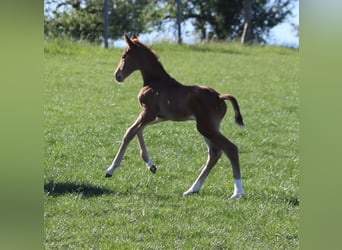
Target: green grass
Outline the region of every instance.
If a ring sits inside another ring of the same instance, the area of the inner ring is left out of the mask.
[[[130,126],[140,111],[136,96],[143,83],[139,72],[135,73],[121,85],[116,84],[112,76],[121,55],[122,49],[105,49],[84,43],[74,43],[66,41],[45,41],[45,102],[44,109],[45,167],[44,172],[45,192],[44,207],[45,249],[298,249],[299,179],[299,152],[298,139],[299,119],[298,80],[299,58],[298,51],[285,48],[267,47],[241,47],[236,44],[211,44],[196,46],[182,46],[160,43],[153,46],[165,68],[174,78],[187,85],[201,84],[211,86],[221,93],[230,93],[236,96],[239,102],[246,126],[243,130],[235,126],[231,104],[222,124],[222,132],[239,147],[242,172],[246,197],[239,200],[229,200],[233,190],[232,174],[228,159],[223,155],[204,184],[200,193],[187,198],[182,197],[182,193],[189,188],[198,175],[207,157],[205,143],[195,128],[194,122],[166,122],[145,128],[145,140],[151,156],[158,167],[157,173],[152,175],[140,157],[137,140],[133,140],[129,146],[120,168],[116,170],[112,178],[104,178],[105,171],[115,155],[125,130]]]

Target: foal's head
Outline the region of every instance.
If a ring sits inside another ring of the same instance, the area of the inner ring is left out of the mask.
[[[157,61],[156,55],[148,48],[139,41],[137,37],[133,35],[131,40],[126,34],[124,36],[127,46],[124,50],[119,64],[116,69],[114,74],[114,78],[119,82],[123,82],[131,73],[137,70],[142,70],[149,66],[149,62]]]

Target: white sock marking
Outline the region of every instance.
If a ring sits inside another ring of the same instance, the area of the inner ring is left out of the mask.
[[[152,159],[149,159],[147,165],[147,167],[150,169],[153,165],[154,167],[154,163],[150,160]]]
[[[113,175],[114,169],[115,169],[114,166],[111,165],[111,166],[107,168],[106,173],[106,174]]]
[[[233,199],[238,198],[244,194],[242,183],[242,180],[240,179],[234,179],[234,192],[232,196],[230,197]]]
[[[187,191],[183,193],[183,197],[184,196],[190,195],[194,193],[199,192],[200,188],[201,188],[202,184],[200,181],[196,181]]]

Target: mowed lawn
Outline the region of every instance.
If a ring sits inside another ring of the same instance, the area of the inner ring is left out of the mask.
[[[44,224],[46,249],[298,249],[299,205],[299,96],[298,89],[299,55],[298,50],[270,47],[241,47],[237,44],[211,44],[195,46],[183,46],[161,43],[152,46],[167,71],[177,80],[187,85],[207,85],[222,93],[231,93],[238,99],[246,128],[241,130],[234,122],[234,114],[231,104],[227,102],[228,110],[221,127],[223,133],[239,147],[242,174],[246,196],[238,200],[228,199],[233,191],[233,182],[230,164],[224,154],[205,182],[199,194],[184,198],[181,194],[188,189],[197,177],[207,158],[207,148],[193,121],[183,122],[166,122],[145,128],[145,140],[150,154],[158,169],[155,176],[148,170],[140,157],[137,139],[131,142],[120,167],[114,173],[113,178],[104,178],[105,171],[113,159],[120,145],[123,134],[136,118],[140,110],[137,100],[137,95],[142,85],[140,72],[133,73],[121,86],[114,81],[113,75],[123,49],[108,49],[84,43],[76,43],[65,41],[46,41],[44,48],[45,56],[44,67],[45,96],[44,107],[45,167],[44,172]]]

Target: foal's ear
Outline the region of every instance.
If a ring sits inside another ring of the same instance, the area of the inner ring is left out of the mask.
[[[135,31],[132,35],[132,39],[131,37],[132,41],[134,39],[138,40],[138,38],[135,33]]]
[[[124,36],[124,37],[127,44],[129,48],[131,48],[135,46],[135,45],[130,39],[127,35],[126,33]]]

